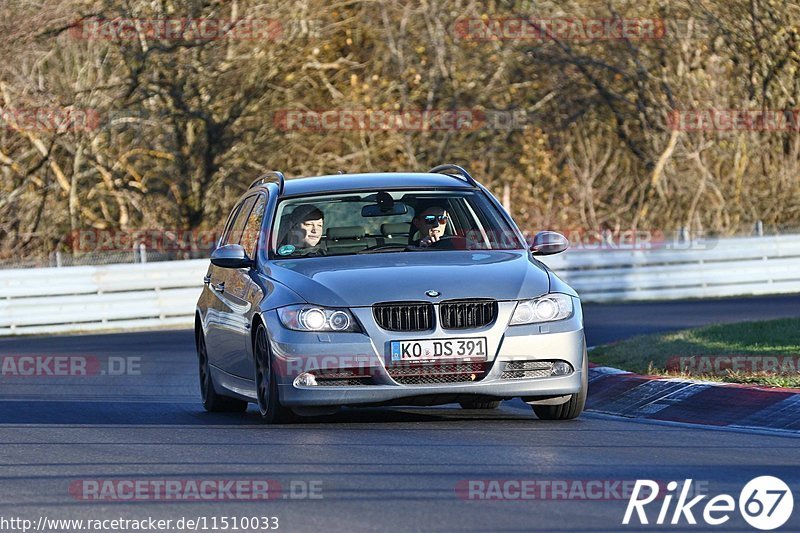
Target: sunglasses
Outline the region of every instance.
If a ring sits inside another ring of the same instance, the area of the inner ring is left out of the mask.
[[[448,219],[447,215],[441,214],[443,215],[428,215],[422,218],[426,224],[432,225],[439,224],[443,224],[447,223]]]

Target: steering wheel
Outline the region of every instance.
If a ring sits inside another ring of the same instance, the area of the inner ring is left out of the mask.
[[[426,248],[431,248],[447,250],[462,249],[466,249],[466,238],[461,236],[452,235],[450,236],[442,236],[436,241],[428,245]]]

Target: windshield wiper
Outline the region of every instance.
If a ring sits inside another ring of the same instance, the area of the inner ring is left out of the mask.
[[[381,253],[400,252],[405,251],[409,247],[406,245],[391,245],[378,248],[368,249],[358,251],[357,254],[368,254]]]

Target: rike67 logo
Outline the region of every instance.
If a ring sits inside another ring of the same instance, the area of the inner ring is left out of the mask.
[[[681,487],[677,481],[670,481],[666,486],[666,494],[659,495],[659,490],[664,486],[652,480],[637,480],[630,498],[622,521],[623,525],[635,524],[637,519],[640,525],[651,524],[652,516],[648,517],[645,507],[659,498],[661,504],[654,524],[660,525],[697,524],[696,514],[701,515],[704,522],[712,526],[720,526],[729,521],[732,515],[737,509],[745,521],[754,528],[761,530],[773,530],[785,524],[791,516],[793,508],[793,495],[788,485],[778,478],[771,476],[760,476],[749,481],[740,492],[737,503],[733,496],[726,494],[717,495],[703,502],[707,495],[701,494],[689,499],[691,493],[692,479],[686,479]],[[672,501],[676,500],[673,508]]]

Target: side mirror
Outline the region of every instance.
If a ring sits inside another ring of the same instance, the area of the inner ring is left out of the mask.
[[[254,261],[248,257],[243,247],[237,244],[232,244],[218,247],[211,255],[211,263],[216,266],[223,268],[232,269],[250,268],[254,265]]]
[[[551,231],[543,231],[536,234],[531,249],[534,255],[540,255],[540,256],[556,254],[565,251],[569,246],[569,242],[566,237],[559,233]]]

